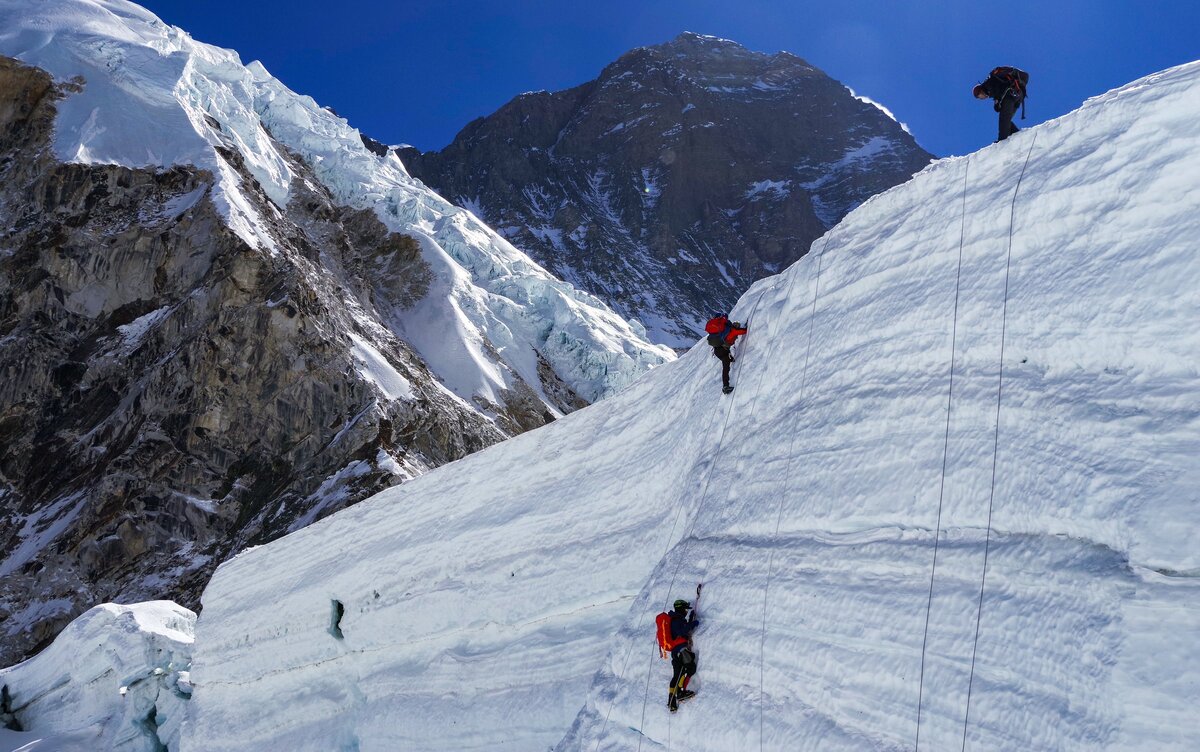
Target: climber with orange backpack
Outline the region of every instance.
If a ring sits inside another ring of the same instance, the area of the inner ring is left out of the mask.
[[[708,343],[713,349],[713,353],[722,363],[722,373],[723,393],[728,394],[733,390],[730,380],[730,366],[735,360],[730,349],[738,337],[747,333],[749,327],[738,322],[731,322],[725,314],[715,314],[706,324],[707,339]]]
[[[994,100],[994,110],[999,113],[999,132],[997,141],[1003,140],[1020,130],[1012,121],[1017,108],[1021,107],[1021,118],[1025,118],[1024,106],[1029,75],[1026,71],[1010,66],[998,66],[992,70],[987,79],[975,85],[973,89],[974,98]]]
[[[656,618],[657,637],[660,653],[664,659],[669,656],[672,662],[673,674],[669,685],[668,706],[670,712],[677,712],[678,703],[690,699],[696,692],[687,689],[687,685],[697,669],[697,658],[692,645],[691,636],[698,623],[698,619],[695,606],[684,599],[674,600],[673,611],[660,613]],[[698,603],[702,585],[697,585],[696,591]]]

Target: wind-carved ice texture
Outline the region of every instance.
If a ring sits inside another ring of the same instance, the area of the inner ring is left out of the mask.
[[[22,731],[0,727],[0,749],[43,750],[109,750],[126,752],[177,749],[192,690],[189,673],[196,614],[167,600],[128,605],[102,604],[77,617],[45,651],[22,663],[0,671],[0,684],[8,689],[13,718]]]
[[[1190,750],[1200,736],[1200,506],[1200,334],[1200,62],[1161,72],[1088,101],[1079,110],[966,157],[943,160],[849,214],[791,268],[750,288],[731,315],[754,323],[739,350],[732,395],[721,396],[717,363],[702,344],[603,403],[449,465],[222,565],[205,594],[195,662],[198,685],[183,749],[657,750],[947,750]],[[669,665],[656,657],[652,617],[703,580],[697,697],[672,716],[665,707]],[[329,636],[331,597],[344,604],[341,641]]]

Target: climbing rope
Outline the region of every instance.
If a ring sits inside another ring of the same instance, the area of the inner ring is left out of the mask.
[[[919,744],[923,698],[923,683],[932,601],[938,556],[946,474],[954,381],[957,325],[965,229],[967,186],[970,163],[969,155],[964,170],[959,246],[953,312],[951,355],[944,441],[943,459],[939,489],[937,519],[935,530],[933,557],[921,655],[917,723],[916,738],[913,750],[919,750]]]
[[[710,465],[695,513],[687,530],[681,539],[682,545],[667,591],[667,600],[669,600],[687,551],[692,541],[692,533],[705,505],[714,470],[721,455],[724,439],[735,401],[731,398],[717,443],[717,448]],[[645,685],[641,717],[638,728],[644,728],[650,683],[653,674],[654,656],[652,652]],[[747,323],[753,321],[754,315],[766,292],[765,288],[756,299],[747,317]],[[640,752],[644,738],[644,734],[639,735],[638,748]],[[738,375],[742,368],[738,367]]]
[[[699,502],[696,507],[696,515],[680,540],[684,542],[684,548],[681,552],[679,562],[674,571],[668,587],[668,600],[673,589],[687,547],[690,543],[690,536],[706,500],[712,474],[723,445],[724,436],[733,410],[733,398],[731,398],[722,426],[717,445],[717,452],[707,474]],[[639,728],[644,727],[650,682],[653,674],[654,658],[657,651],[656,646],[651,652],[644,693],[641,718]],[[662,558],[666,558],[670,551],[674,534],[684,506],[680,504],[677,509]],[[606,731],[616,700],[615,696],[605,716],[605,720],[600,733],[597,737],[595,749],[599,748],[600,741]],[[636,641],[630,643],[622,664],[622,676],[626,673],[631,655]],[[748,323],[753,320],[754,314],[767,290],[763,290],[756,299],[747,318]],[[644,614],[637,619],[639,632]],[[642,734],[639,738],[639,751],[644,737]],[[736,369],[740,376],[741,365]],[[737,358],[740,363],[744,358]],[[714,416],[720,415],[714,411]]]
[[[1011,264],[1013,231],[1015,215],[1015,204],[1037,137],[1037,132],[1035,131],[1015,189],[1010,207],[1010,218],[1002,315],[1001,343],[991,478],[985,544],[983,568],[977,610],[977,619],[973,644],[964,722],[962,745],[961,749],[965,751],[977,650],[980,630],[982,609],[988,562],[995,491],[1003,381],[1007,310]]]
[[[669,553],[677,526],[684,506],[680,504],[676,508],[672,526],[666,540],[666,544],[661,558],[665,558]],[[605,716],[605,720],[600,733],[597,737],[594,749],[598,751],[600,742],[606,732],[611,715],[616,703],[616,698],[614,697]],[[621,676],[627,672],[633,648],[637,643],[636,639],[631,641],[622,662]],[[644,616],[643,612],[638,618],[635,634],[640,634]],[[648,694],[649,677],[652,670],[655,649],[651,651],[651,664],[648,674],[646,691]],[[644,696],[643,707],[643,725],[646,704],[646,700]],[[713,423],[717,422],[719,413],[714,412]]]
[[[760,643],[760,670],[759,703],[760,729],[760,752],[763,748],[765,730],[764,707],[765,640],[770,586],[775,548],[771,547],[768,559],[767,573],[764,588],[763,612]],[[812,308],[810,312],[810,327],[797,404],[802,403],[805,397],[808,367],[810,359],[813,339],[816,309],[823,261],[832,234],[832,230],[826,237],[817,261]],[[790,479],[791,458],[794,450],[795,437],[797,432],[793,431],[789,443],[788,460],[785,466],[783,490],[779,495],[774,537],[778,537],[782,518],[783,504]],[[791,281],[792,287],[800,275],[795,273]],[[785,300],[790,300],[792,290],[790,286]]]
[[[696,505],[696,512],[682,538],[683,545],[679,550],[675,568],[671,575],[671,582],[667,584],[667,601],[671,601],[671,595],[692,541],[692,533],[695,529],[708,498],[708,489],[713,480],[713,471],[721,456],[721,450],[725,445],[725,433],[730,424],[730,418],[733,414],[733,399],[730,399],[730,406],[725,411],[725,421],[721,423],[721,435],[716,441],[716,451],[713,456],[713,462],[708,463],[708,472],[704,478],[704,485],[700,493],[700,500]],[[646,673],[646,687],[642,693],[642,719],[638,724],[638,728],[646,728],[646,708],[650,695],[650,681],[654,674],[654,651],[650,655],[650,663]],[[746,318],[746,324],[755,319],[754,315],[768,290],[764,289],[756,298]],[[637,737],[637,752],[641,752],[642,742],[647,736],[643,734]],[[671,734],[670,717],[667,721],[667,735]],[[738,375],[742,374],[742,368],[738,366]]]

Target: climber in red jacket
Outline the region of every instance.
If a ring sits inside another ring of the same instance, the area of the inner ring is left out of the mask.
[[[739,336],[746,334],[748,330],[747,326],[737,322],[732,322],[723,314],[717,314],[706,323],[707,341],[713,349],[713,353],[722,363],[722,373],[723,393],[728,394],[734,389],[730,383],[730,366],[735,360],[730,348]]]

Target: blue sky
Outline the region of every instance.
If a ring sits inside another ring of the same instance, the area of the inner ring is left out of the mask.
[[[1017,65],[1032,74],[1026,126],[1069,112],[1089,97],[1161,69],[1200,58],[1200,0],[1017,0],[1008,2],[868,0],[670,0],[574,2],[415,0],[410,2],[301,0],[144,0],[143,5],[202,41],[238,50],[246,62],[257,58],[289,87],[335,109],[362,131],[386,143],[408,142],[422,149],[442,149],[469,120],[488,114],[522,91],[563,89],[594,78],[605,65],[633,47],[663,42],[686,30],[729,38],[753,50],[794,52],[858,92],[884,104],[906,123],[921,145],[939,156],[967,153],[995,139],[995,117],[988,105],[971,99],[969,88],[996,64]]]

